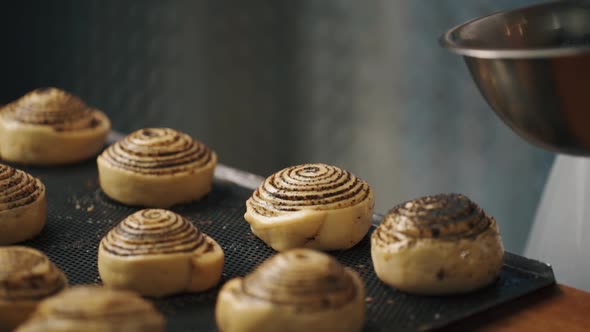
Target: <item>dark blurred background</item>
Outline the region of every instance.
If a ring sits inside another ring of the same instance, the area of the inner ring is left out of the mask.
[[[376,190],[377,210],[383,212],[403,200],[440,192],[462,192],[473,198],[499,220],[508,250],[522,252],[553,156],[519,139],[493,115],[468,75],[461,58],[438,47],[437,39],[446,29],[476,16],[533,3],[529,1],[502,0],[454,1],[411,0],[401,1],[312,0],[296,1],[259,0],[245,1],[135,1],[98,0],[94,1],[13,1],[0,4],[0,74],[0,103],[6,103],[40,86],[56,86],[73,92],[112,117],[114,129],[125,132],[148,126],[167,126],[182,130],[205,142],[218,152],[221,162],[266,176],[284,166],[304,162],[326,162],[346,168],[367,180]]]

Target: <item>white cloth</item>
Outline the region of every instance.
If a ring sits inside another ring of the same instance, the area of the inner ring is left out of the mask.
[[[552,265],[558,282],[578,288],[590,291],[590,158],[586,158],[566,156],[557,156],[544,190],[537,212],[525,251],[525,256],[543,261]]]

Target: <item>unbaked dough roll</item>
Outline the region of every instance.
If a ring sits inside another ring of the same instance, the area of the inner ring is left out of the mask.
[[[493,282],[499,274],[502,266],[504,250],[497,223],[494,218],[486,214],[479,206],[464,195],[454,194],[444,194],[420,198],[406,202],[391,210],[382,223],[372,234],[371,249],[373,263],[377,276],[384,282],[401,290],[414,293],[435,295],[468,292],[485,286]]]
[[[216,241],[201,232],[182,216],[170,211],[158,209],[147,209],[132,214],[107,234],[100,243],[98,255],[98,270],[104,285],[132,290],[144,295],[157,297],[184,292],[199,292],[213,287],[219,282],[224,264],[224,253]]]
[[[59,292],[67,286],[66,276],[42,253],[34,249],[20,246],[0,247],[0,332],[11,331],[29,317],[40,301]]]
[[[334,166],[323,164],[304,164],[283,169],[267,178],[247,201],[246,221],[251,225],[252,232],[270,246],[278,251],[301,247],[324,250],[348,249],[358,243],[366,234],[371,225],[374,205],[373,192],[366,182],[347,171]]]
[[[294,249],[277,254],[263,263],[247,276],[233,279],[225,284],[218,295],[215,314],[218,327],[223,332],[268,332],[288,330],[292,332],[325,331],[353,332],[362,330],[365,317],[365,294],[364,283],[356,272],[343,266],[329,255],[310,249]]]
[[[0,165],[0,245],[4,245],[16,243],[29,239],[37,235],[42,229],[46,221],[47,208],[45,187],[42,182],[29,174],[20,170],[1,164]]]
[[[176,204],[185,203],[200,199],[211,191],[213,174],[217,161],[217,156],[209,147],[185,134],[172,129],[164,128],[149,128],[139,130],[112,145],[101,154],[98,159],[98,168],[101,188],[109,197],[124,204],[151,207],[166,208]]]
[[[165,318],[157,311],[153,305],[136,294],[131,292],[93,286],[77,286],[64,291],[57,295],[41,302],[30,319],[17,329],[16,332],[157,332],[165,332]]]
[[[102,148],[111,126],[109,119],[104,113],[85,104],[81,99],[62,90],[54,88],[36,89],[0,109],[0,157],[7,161],[36,165],[56,165],[72,163],[87,159],[97,154]]]

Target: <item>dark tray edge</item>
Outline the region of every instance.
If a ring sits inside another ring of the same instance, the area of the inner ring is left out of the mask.
[[[537,260],[531,259],[515,254],[509,252],[505,252],[504,259],[504,265],[503,269],[511,269],[520,271],[523,273],[534,275],[542,281],[521,294],[509,297],[508,300],[502,303],[489,303],[489,304],[470,311],[465,311],[464,314],[453,321],[448,321],[435,325],[425,325],[418,329],[420,331],[430,331],[450,326],[468,318],[471,318],[484,313],[495,308],[511,303],[519,299],[530,295],[544,289],[554,286],[556,282],[553,270],[551,265]],[[523,268],[524,265],[528,268]]]

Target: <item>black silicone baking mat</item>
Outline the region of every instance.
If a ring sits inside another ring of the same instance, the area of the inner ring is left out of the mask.
[[[467,295],[447,297],[434,297],[414,296],[397,291],[380,283],[373,272],[370,255],[368,235],[361,243],[350,250],[332,253],[338,260],[360,272],[366,284],[367,292],[367,314],[366,331],[424,331],[434,329],[554,283],[552,268],[545,264],[507,253],[505,257],[505,264],[498,282],[483,290]],[[21,168],[42,179],[47,188],[49,209],[47,225],[39,236],[25,244],[44,251],[67,275],[71,284],[99,283],[96,260],[98,244],[103,235],[125,217],[138,209],[117,204],[106,197],[97,186],[97,172],[94,160],[79,165],[56,168]],[[258,177],[220,167],[211,193],[198,203],[176,207],[172,209],[185,216],[203,231],[217,240],[225,251],[226,261],[221,284],[232,277],[244,275],[265,259],[275,253],[253,235],[243,217],[245,210],[245,201],[252,192],[251,187],[259,181]],[[218,288],[199,294],[174,296],[154,301],[168,318],[168,331],[216,331],[213,312],[217,292]]]

